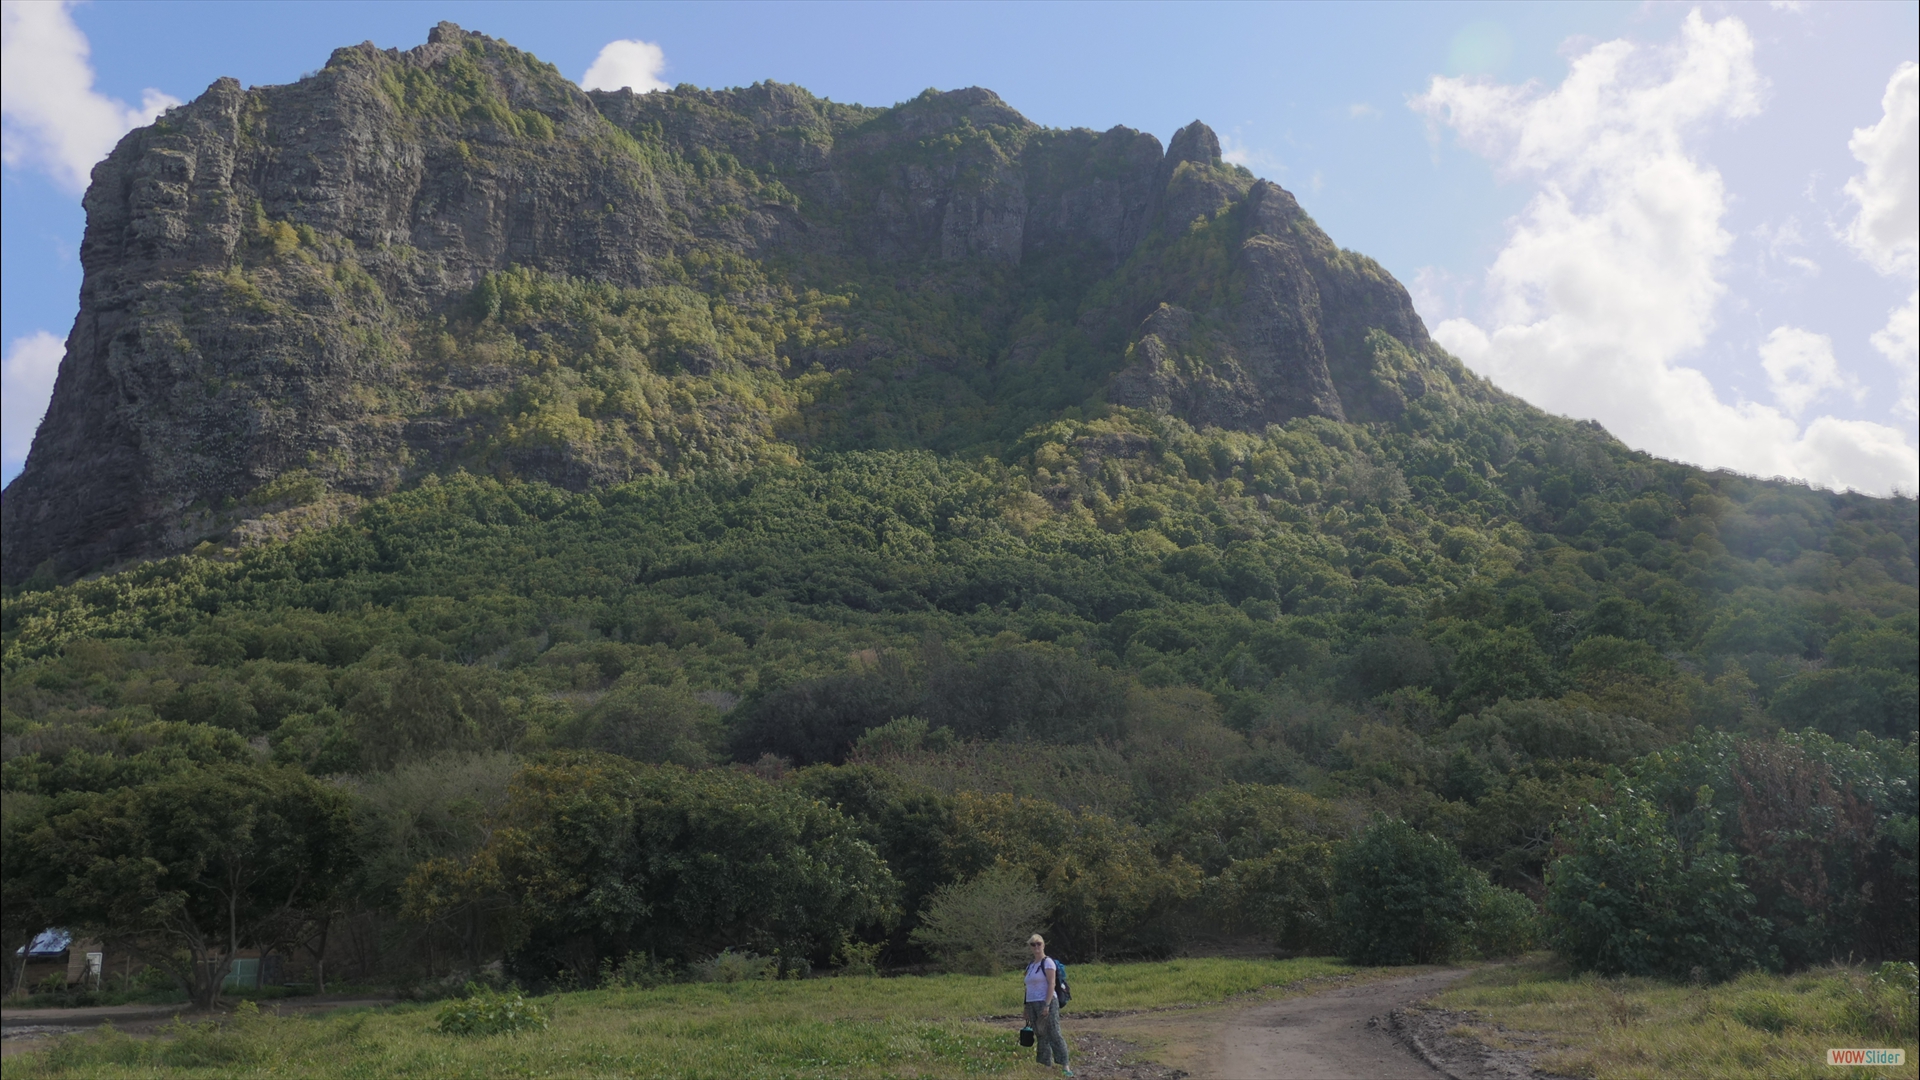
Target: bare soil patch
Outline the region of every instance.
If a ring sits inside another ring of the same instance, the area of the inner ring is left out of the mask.
[[[1536,1056],[1556,1049],[1544,1036],[1511,1030],[1476,1014],[1417,1005],[1395,1010],[1386,1021],[1386,1028],[1406,1045],[1409,1052],[1452,1080],[1566,1080],[1559,1074],[1541,1070],[1535,1063]]]

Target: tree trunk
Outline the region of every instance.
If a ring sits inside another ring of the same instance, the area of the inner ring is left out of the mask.
[[[318,946],[314,953],[316,961],[316,993],[323,995],[326,991],[324,967],[326,950],[332,915],[329,913],[322,916],[317,934]]]

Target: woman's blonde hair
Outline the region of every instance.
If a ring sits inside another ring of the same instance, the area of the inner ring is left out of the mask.
[[[1044,938],[1040,935],[1036,933],[1031,936],[1028,941],[1028,945],[1038,944],[1045,945],[1046,943]]]

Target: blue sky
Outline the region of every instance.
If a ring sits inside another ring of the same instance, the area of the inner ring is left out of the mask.
[[[411,48],[441,18],[505,39],[582,78],[611,41],[650,42],[663,63],[634,77],[718,87],[776,78],[838,100],[888,105],[931,87],[988,86],[1035,121],[1056,126],[1134,126],[1162,137],[1196,117],[1215,127],[1233,158],[1293,191],[1339,244],[1372,255],[1408,285],[1435,336],[1478,370],[1552,411],[1598,419],[1632,445],[1699,463],[1881,492],[1920,484],[1914,397],[1914,114],[1909,105],[1920,4],[994,4],[22,3],[6,0],[4,201],[0,203],[0,338],[6,353],[1,471],[17,474],[78,301],[79,183],[87,161],[145,111],[195,96],[222,74],[252,85],[289,82],[322,65],[332,48],[360,42]]]

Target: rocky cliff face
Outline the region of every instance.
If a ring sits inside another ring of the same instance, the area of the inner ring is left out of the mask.
[[[1041,129],[984,89],[927,94],[887,110],[839,105],[775,83],[728,91],[582,93],[547,63],[446,23],[414,50],[338,49],[324,69],[290,86],[245,89],[229,78],[125,140],[95,170],[88,196],[81,305],[49,409],[23,473],[4,493],[4,575],[13,583],[42,567],[62,576],[186,548],[326,491],[341,499],[376,494],[440,468],[488,469],[576,486],[790,454],[799,446],[987,446],[1064,409],[1116,405],[1174,413],[1194,424],[1251,429],[1310,415],[1350,421],[1391,420],[1414,397],[1468,387],[1457,366],[1432,346],[1403,289],[1371,261],[1336,248],[1285,191],[1221,161],[1217,138],[1196,121],[1165,149],[1148,133]]]

